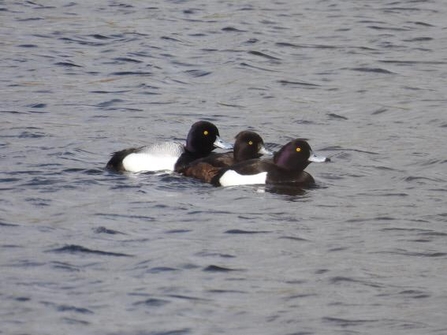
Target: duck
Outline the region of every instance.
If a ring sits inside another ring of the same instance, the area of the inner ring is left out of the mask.
[[[132,172],[134,173],[164,171],[171,172],[178,171],[182,169],[193,161],[207,156],[216,148],[221,148],[227,150],[231,150],[233,145],[221,139],[218,128],[212,123],[207,121],[197,121],[191,127],[187,135],[186,144],[178,142],[162,142],[140,147],[124,149],[113,153],[111,158],[106,165],[107,170],[118,172]]]
[[[247,160],[219,170],[211,179],[211,184],[218,186],[252,185],[261,184],[288,185],[292,185],[302,187],[312,187],[315,183],[314,178],[304,170],[311,162],[329,162],[329,158],[314,154],[309,144],[305,139],[297,138],[284,145],[279,151],[274,154],[273,159],[268,160],[256,159]]]
[[[188,177],[192,177],[200,180],[204,182],[210,183],[213,177],[218,173],[219,169],[231,166],[238,163],[251,159],[259,158],[264,155],[272,156],[273,152],[267,149],[262,138],[258,133],[249,130],[245,130],[238,133],[235,138],[234,146],[234,150],[226,153],[214,153],[206,157],[194,161],[186,166],[178,172]]]

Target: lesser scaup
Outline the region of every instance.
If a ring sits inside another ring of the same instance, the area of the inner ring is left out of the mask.
[[[204,121],[198,121],[192,125],[187,137],[186,144],[175,142],[166,142],[135,148],[126,149],[115,152],[106,166],[107,169],[120,172],[126,171],[131,172],[168,171],[177,171],[193,161],[208,155],[217,147],[224,149],[232,149],[232,145],[220,140],[218,128],[210,122]]]
[[[282,147],[274,156],[272,160],[265,160],[255,159],[242,162],[227,168],[222,169],[212,178],[211,183],[216,186],[250,185],[251,184],[293,184],[302,187],[309,187],[315,183],[313,177],[303,170],[312,162],[326,162],[331,160],[325,157],[317,156],[313,153],[309,144],[304,139],[295,139]]]
[[[211,182],[211,180],[218,172],[220,168],[228,167],[240,162],[247,160],[261,157],[263,155],[272,155],[273,153],[265,147],[264,142],[260,135],[252,131],[241,131],[235,138],[234,149],[232,152],[212,154],[204,158],[193,161],[183,169],[178,171],[179,172],[186,176],[195,178],[205,182]]]

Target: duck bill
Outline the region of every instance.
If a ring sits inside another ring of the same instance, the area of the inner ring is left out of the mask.
[[[310,162],[322,163],[323,162],[329,162],[330,160],[329,158],[322,156],[318,156],[311,152],[311,154],[308,160]]]
[[[261,146],[259,150],[258,149],[258,153],[263,155],[272,156],[274,155],[274,152],[268,149],[264,146]]]
[[[218,136],[217,135],[215,142],[213,144],[215,147],[227,150],[229,150],[233,149],[233,145],[229,143],[224,141]]]

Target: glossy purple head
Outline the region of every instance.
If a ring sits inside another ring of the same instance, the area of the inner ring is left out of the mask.
[[[312,162],[326,162],[330,160],[325,157],[320,156],[316,156],[313,152],[309,144],[305,140],[301,139],[295,139],[282,147],[274,156],[274,163],[279,166],[285,169],[293,171],[302,171]]]

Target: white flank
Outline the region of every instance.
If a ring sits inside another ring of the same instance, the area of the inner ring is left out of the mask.
[[[253,175],[241,175],[233,170],[229,170],[223,174],[219,181],[222,186],[228,186],[245,185],[266,184],[267,172],[263,172]]]
[[[174,171],[174,166],[179,157],[172,156],[165,156],[155,155],[144,153],[132,153],[125,157],[123,161],[123,165],[126,171],[133,172],[159,171],[165,170],[170,171]]]
[[[156,143],[142,148],[137,152],[130,154],[123,159],[123,165],[125,170],[133,173],[142,172],[169,171],[173,171],[175,164],[180,156],[184,151],[182,144],[175,142],[162,142],[160,143]]]

